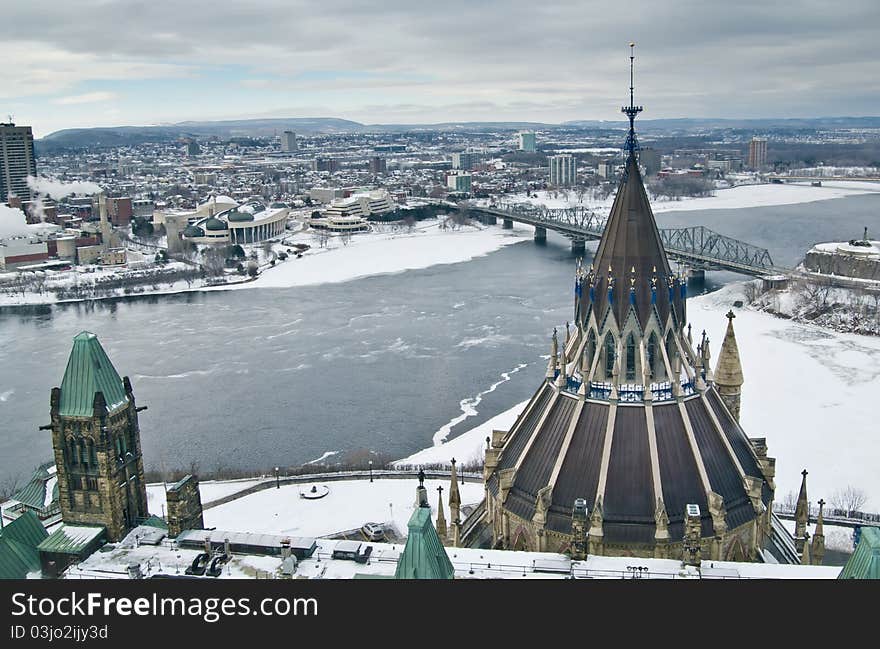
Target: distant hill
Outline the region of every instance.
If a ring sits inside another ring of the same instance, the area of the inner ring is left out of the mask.
[[[305,135],[372,132],[377,133],[400,133],[418,131],[500,131],[578,129],[619,129],[627,127],[625,120],[578,120],[555,124],[535,122],[448,122],[428,124],[366,124],[338,118],[272,118],[214,121],[194,121],[154,126],[132,126],[67,129],[52,133],[36,141],[37,153],[50,153],[57,150],[129,146],[150,142],[168,142],[184,137],[204,138],[209,137],[270,137],[287,129]],[[639,129],[643,132],[689,133],[718,128],[761,131],[827,128],[880,128],[880,117],[821,117],[815,118],[763,119],[719,119],[709,118],[639,119]]]
[[[276,118],[269,119],[235,120],[197,122],[195,121],[156,126],[132,126],[67,129],[54,132],[36,141],[37,151],[48,152],[63,149],[97,148],[135,145],[150,142],[168,142],[184,137],[219,137],[223,138],[238,137],[268,137],[287,129],[306,135],[357,132],[364,130],[364,125],[353,121],[335,118]]]

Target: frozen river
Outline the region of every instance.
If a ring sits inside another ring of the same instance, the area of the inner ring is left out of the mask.
[[[571,317],[574,263],[565,240],[552,236],[544,248],[525,240],[471,261],[323,285],[199,293],[81,304],[0,309],[0,480],[19,473],[24,478],[37,463],[51,458],[50,434],[37,428],[49,422],[49,391],[61,381],[73,335],[84,329],[97,333],[119,373],[130,375],[139,404],[150,407],[139,416],[147,468],[184,468],[196,461],[203,472],[222,467],[255,469],[298,465],[315,459],[373,451],[392,458],[405,456],[448,434],[450,438],[529,397],[545,371],[551,330]],[[719,232],[769,248],[776,264],[793,266],[813,242],[861,236],[863,226],[880,233],[880,196],[871,194],[797,205],[725,210],[659,213],[659,226],[705,225]],[[707,278],[709,288],[740,278],[734,274],[712,272]]]

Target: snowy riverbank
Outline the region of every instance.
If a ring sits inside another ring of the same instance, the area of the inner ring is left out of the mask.
[[[284,239],[288,243],[305,243],[313,246],[300,257],[293,255],[273,266],[263,265],[256,280],[232,276],[229,284],[207,285],[200,281],[166,281],[157,277],[154,284],[143,286],[132,292],[125,292],[122,288],[79,299],[59,300],[57,295],[45,289],[41,292],[0,292],[0,306],[40,305],[91,300],[176,294],[185,292],[289,287],[342,282],[373,275],[396,273],[438,265],[463,262],[492,252],[504,246],[530,238],[532,229],[518,224],[512,231],[490,226],[465,226],[455,229],[444,227],[441,220],[433,219],[420,223],[410,230],[403,228],[395,230],[386,224],[377,224],[372,232],[352,236],[348,239],[341,237],[328,237],[325,247],[319,247],[312,232],[297,233]],[[113,278],[115,270],[100,269],[93,273],[58,273],[58,281],[65,288],[85,282]],[[287,247],[275,242],[274,246],[279,252]],[[184,266],[176,263],[168,266]]]
[[[801,469],[809,469],[809,497],[814,502],[821,497],[830,500],[834,492],[850,485],[864,490],[868,496],[864,511],[873,511],[880,507],[880,477],[874,468],[880,453],[876,439],[876,401],[880,388],[880,338],[824,330],[814,325],[794,322],[750,309],[735,309],[737,316],[734,322],[745,380],[742,404],[742,424],[749,437],[766,437],[770,455],[776,458],[777,499],[798,489]],[[523,402],[470,430],[441,443],[400,460],[400,464],[446,464],[452,456],[464,461],[480,460],[492,428],[508,429],[527,403]],[[707,332],[713,354],[718,352],[727,321],[724,316],[734,301],[742,299],[743,283],[689,300],[689,317],[697,339],[704,328]]]

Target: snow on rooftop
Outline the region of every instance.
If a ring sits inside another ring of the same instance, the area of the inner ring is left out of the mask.
[[[456,579],[556,579],[567,578],[622,579],[638,577],[644,579],[835,579],[842,568],[809,566],[711,561],[703,561],[700,568],[682,566],[680,560],[590,556],[585,561],[573,561],[561,554],[447,547],[446,551],[453,565]],[[324,579],[350,579],[358,575],[393,576],[405,545],[318,539],[314,555],[298,562],[295,578]],[[96,552],[83,562],[70,568],[64,578],[127,578],[129,565],[139,564],[145,577],[160,574],[182,574],[200,553],[201,549],[178,548],[172,541],[166,540],[157,546],[145,545],[123,548],[119,546]],[[232,558],[224,567],[218,578],[279,577],[282,556],[233,553]],[[333,559],[333,552],[338,548],[350,551],[353,545],[361,546],[361,552],[371,546],[369,561],[362,563],[345,559]]]
[[[78,544],[87,543],[105,532],[102,527],[92,526],[78,526],[65,524],[60,528],[66,538],[73,543]]]

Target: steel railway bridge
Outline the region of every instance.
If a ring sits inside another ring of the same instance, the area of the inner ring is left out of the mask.
[[[703,226],[694,226],[683,228],[659,228],[660,233],[667,255],[674,260],[696,271],[725,270],[747,275],[762,276],[787,272],[789,269],[775,266],[768,250],[715,232]],[[512,228],[514,222],[535,226],[535,241],[545,241],[547,229],[556,231],[572,240],[572,251],[583,252],[586,240],[600,240],[608,217],[585,207],[575,207],[554,209],[522,203],[497,202],[487,207],[470,205],[467,209],[489,223],[496,223],[500,218],[504,228]]]

